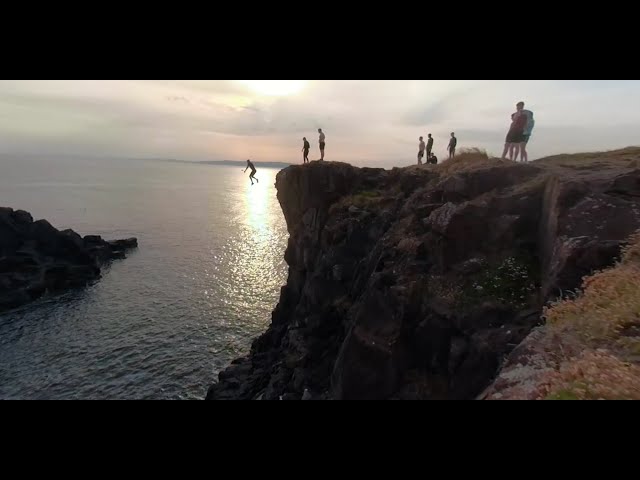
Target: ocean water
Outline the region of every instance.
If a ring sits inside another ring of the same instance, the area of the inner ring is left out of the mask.
[[[287,237],[286,225],[276,197],[275,178],[278,170],[257,167],[260,183],[252,186],[240,167],[139,160],[114,160],[33,158],[0,156],[0,205],[30,211],[35,219],[45,218],[59,229],[72,228],[82,235],[98,234],[109,240],[137,236],[140,247],[103,270],[103,277],[91,286],[48,298],[0,315],[0,399],[201,399],[219,371],[237,356],[248,352],[252,339],[267,328],[282,285],[286,282],[286,265],[283,258]]]

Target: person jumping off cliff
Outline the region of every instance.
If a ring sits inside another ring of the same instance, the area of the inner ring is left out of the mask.
[[[303,137],[303,146],[302,150],[303,154],[303,163],[309,163],[308,155],[309,153],[310,148],[310,144],[307,140],[306,137]]]
[[[256,170],[254,165],[248,158],[247,162],[247,166],[244,170],[243,173],[247,171],[246,170],[250,168],[251,170],[251,174],[250,172],[249,178],[251,181],[251,185],[255,184],[254,183],[253,180],[254,178],[259,184],[259,181],[256,176],[255,178]]]

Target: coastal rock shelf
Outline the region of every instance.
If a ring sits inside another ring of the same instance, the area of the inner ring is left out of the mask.
[[[46,293],[55,294],[71,288],[83,286],[99,278],[101,274],[101,267],[104,263],[117,258],[125,258],[125,251],[137,247],[137,238],[112,241],[105,241],[100,236],[92,235],[82,237],[72,230],[59,231],[45,220],[34,221],[29,212],[7,208],[0,208],[0,312],[20,306],[34,300]]]

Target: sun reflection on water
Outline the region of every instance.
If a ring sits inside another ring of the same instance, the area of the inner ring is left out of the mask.
[[[233,270],[234,279],[233,283],[244,290],[234,301],[248,311],[255,307],[255,302],[260,302],[260,298],[264,297],[264,292],[278,292],[281,285],[280,275],[275,274],[280,269],[286,242],[286,231],[282,227],[282,213],[276,198],[275,179],[277,169],[260,169],[257,164],[258,170],[257,175],[259,182],[253,185],[247,180],[238,198],[237,215],[239,230],[237,238],[239,243],[233,248],[236,252]],[[261,323],[267,320],[262,318]]]

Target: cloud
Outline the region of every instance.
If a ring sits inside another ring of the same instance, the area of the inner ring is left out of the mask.
[[[310,81],[305,89],[297,95],[278,97],[261,96],[239,82],[190,80],[128,81],[14,81],[0,81],[0,148],[7,152],[102,154],[117,156],[142,156],[193,159],[244,158],[248,153],[262,160],[298,161],[301,136],[306,136],[317,150],[317,127],[327,132],[327,157],[363,165],[399,165],[413,163],[418,136],[431,132],[436,140],[436,152],[443,155],[449,132],[456,131],[461,147],[477,146],[500,154],[515,102],[523,99],[536,115],[536,126],[530,148],[533,157],[556,153],[606,149],[626,146],[636,142],[640,113],[636,107],[640,98],[640,83],[636,81],[554,80],[395,81],[381,80]]]

